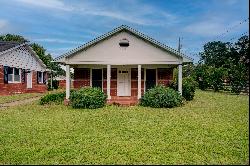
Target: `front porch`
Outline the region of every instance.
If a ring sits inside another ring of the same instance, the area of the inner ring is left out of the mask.
[[[69,99],[70,91],[70,79],[69,75],[70,67],[74,68],[74,75],[73,88],[80,88],[86,86],[96,87],[101,88],[103,92],[107,94],[107,103],[110,104],[114,103],[122,105],[133,105],[137,104],[139,100],[146,90],[151,88],[157,85],[161,85],[168,86],[173,79],[173,69],[178,66],[179,75],[179,79],[182,79],[181,73],[182,65],[170,64],[158,65],[154,64],[150,65],[93,65],[88,64],[84,65],[66,65],[66,99]],[[181,87],[179,84],[179,90],[181,94]],[[180,83],[182,81],[177,81]]]

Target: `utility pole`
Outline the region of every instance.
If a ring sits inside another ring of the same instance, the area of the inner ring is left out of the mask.
[[[179,36],[178,45],[178,51],[180,54],[181,46],[181,38]]]

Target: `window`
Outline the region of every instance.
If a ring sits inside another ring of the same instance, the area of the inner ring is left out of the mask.
[[[20,83],[21,81],[21,69],[15,68],[13,68],[9,67],[8,70],[8,82],[11,83]]]
[[[38,82],[39,83],[43,83],[43,73],[41,72],[37,72]]]

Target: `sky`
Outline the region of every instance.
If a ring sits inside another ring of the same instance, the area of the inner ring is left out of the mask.
[[[178,38],[181,37],[182,52],[196,61],[199,59],[197,53],[202,50],[203,45],[207,42],[215,40],[235,42],[243,34],[249,33],[249,1],[247,0],[0,0],[0,35],[8,33],[22,35],[31,42],[36,42],[43,46],[54,58],[71,50],[121,25],[127,25],[177,50],[178,42]]]

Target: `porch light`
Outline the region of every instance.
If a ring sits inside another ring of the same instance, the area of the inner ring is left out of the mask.
[[[122,41],[121,39],[119,43],[120,47],[128,47],[129,45],[129,41],[125,38],[122,39]]]

